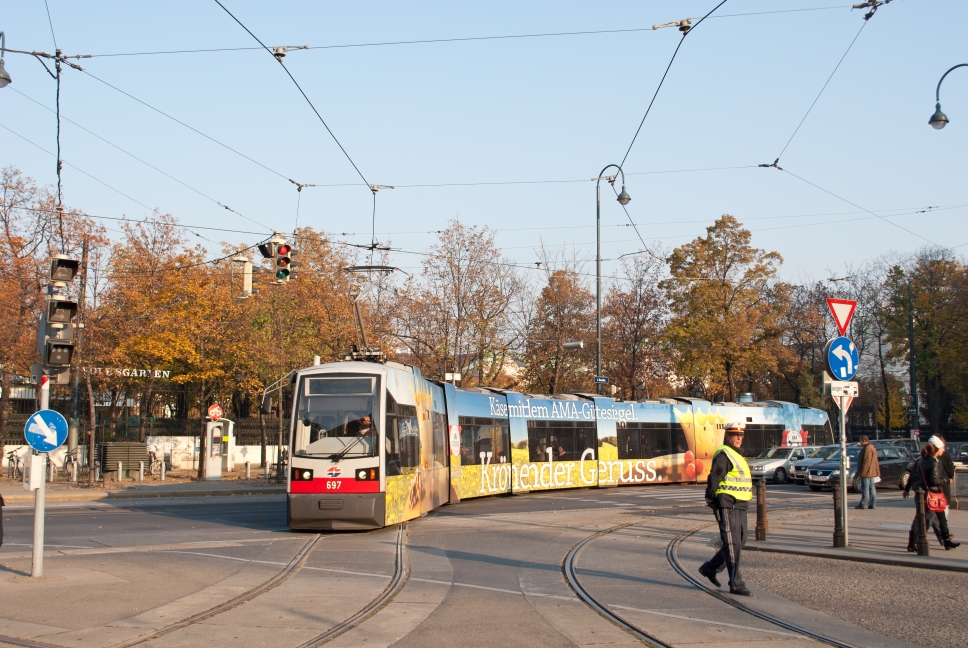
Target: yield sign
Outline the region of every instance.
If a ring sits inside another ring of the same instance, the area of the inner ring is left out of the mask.
[[[836,323],[838,330],[841,336],[845,336],[857,305],[857,300],[851,300],[828,298],[826,301]]]

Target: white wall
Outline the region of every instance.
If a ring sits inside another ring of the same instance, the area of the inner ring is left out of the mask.
[[[149,451],[154,451],[160,458],[163,454],[171,456],[171,468],[187,470],[197,468],[198,437],[178,437],[160,436],[146,438]],[[236,470],[242,469],[246,461],[250,462],[254,470],[261,462],[261,446],[234,446],[234,461]],[[8,463],[7,456],[13,450],[23,463],[31,451],[29,445],[5,444],[3,456],[0,460],[0,469],[5,471]],[[49,455],[58,470],[63,470],[66,462],[67,448],[64,444]],[[79,444],[79,459],[82,467],[87,465],[87,447]],[[274,463],[276,456],[276,445],[267,445],[267,462]]]

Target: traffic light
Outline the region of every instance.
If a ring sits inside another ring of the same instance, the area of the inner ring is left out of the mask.
[[[55,255],[50,260],[48,293],[45,316],[38,322],[38,346],[44,363],[44,367],[54,384],[67,384],[70,377],[70,369],[75,348],[74,336],[75,332],[75,319],[78,314],[79,304],[67,296],[69,286],[77,276],[80,265],[79,261],[62,255]]]
[[[275,254],[276,246],[276,242],[272,239],[263,243],[259,244],[258,248],[262,256],[267,259],[274,258]]]
[[[284,283],[288,282],[291,274],[291,254],[292,250],[291,246],[286,243],[282,243],[276,246],[275,255],[275,278],[278,283]]]
[[[72,282],[78,272],[79,266],[78,260],[68,258],[63,255],[55,255],[51,260],[49,277],[51,282],[64,284]]]
[[[53,297],[47,302],[47,324],[71,324],[77,315],[78,305],[76,302],[63,298],[57,299]]]

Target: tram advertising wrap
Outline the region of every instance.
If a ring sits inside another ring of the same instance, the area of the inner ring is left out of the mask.
[[[722,442],[725,423],[735,420],[746,422],[745,454],[754,455],[772,446],[831,442],[832,436],[825,412],[778,401],[736,404],[683,398],[633,402],[585,394],[546,396],[483,388],[463,389],[422,379],[418,368],[396,363],[339,362],[299,371],[294,381],[297,392],[292,423],[288,505],[289,527],[300,529],[345,529],[376,528],[416,518],[444,504],[482,496],[533,491],[702,481],[706,478],[714,451]]]

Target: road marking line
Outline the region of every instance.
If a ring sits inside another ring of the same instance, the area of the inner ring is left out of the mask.
[[[798,639],[802,635],[797,635],[779,631],[764,629],[741,625],[714,621],[679,615],[635,608],[620,605],[610,604],[605,604],[611,608],[639,612],[701,623],[713,625],[725,626],[740,629],[779,635]]]
[[[458,586],[510,594],[545,598],[551,598],[573,602],[582,602],[574,597],[570,597],[555,595],[533,592],[525,592],[518,590],[511,590],[477,585],[466,583],[444,581],[429,579],[411,577],[410,580],[452,586]]]
[[[283,562],[266,561],[240,558],[236,557],[214,554],[210,554],[198,552],[182,551],[169,551],[166,553],[177,553],[195,555],[233,560],[242,562],[280,566],[284,566],[288,564]],[[302,570],[309,570],[339,573],[353,575],[374,577],[388,579],[392,577],[384,574],[371,573],[307,566],[303,566]]]

